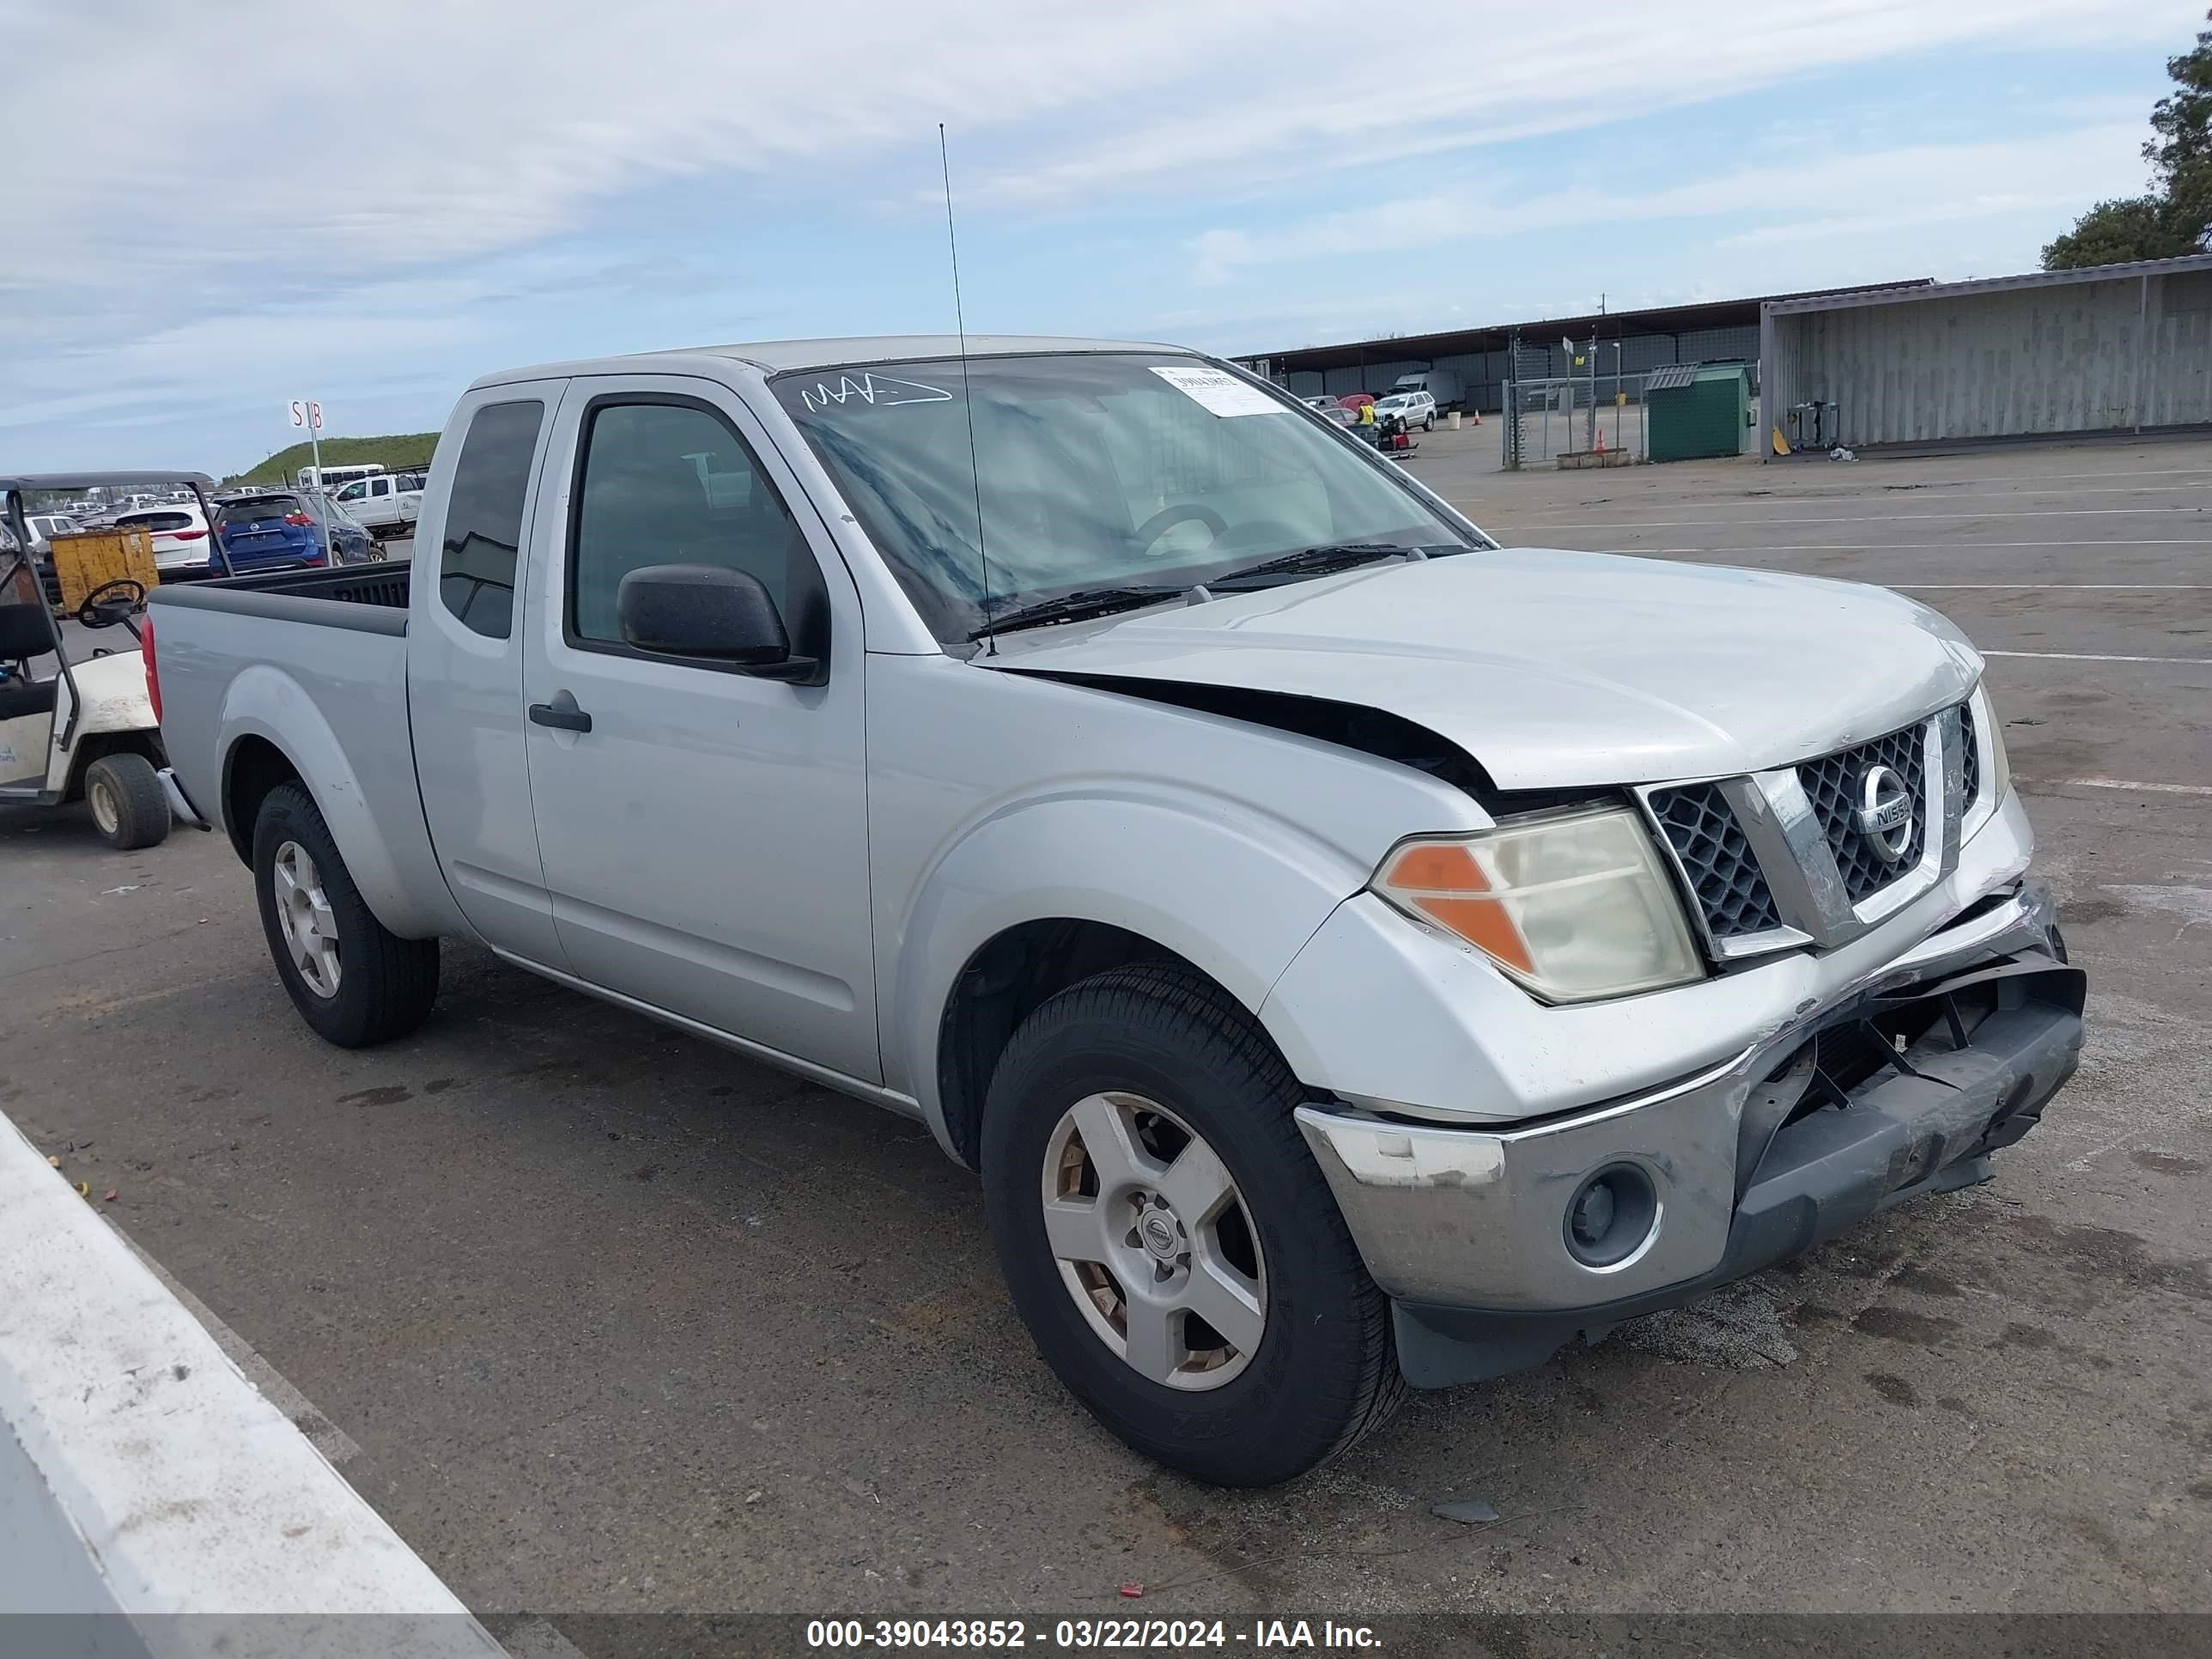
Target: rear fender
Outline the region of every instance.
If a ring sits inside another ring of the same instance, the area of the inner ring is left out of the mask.
[[[242,738],[263,738],[284,756],[313,799],[356,884],[373,913],[387,929],[404,938],[467,932],[455,917],[416,898],[404,878],[392,848],[339,740],[305,689],[284,671],[263,662],[240,671],[228,686],[221,720],[222,769],[219,811],[234,840],[250,845],[253,826],[231,823],[231,766]],[[420,825],[419,801],[410,799],[392,807],[408,811]]]

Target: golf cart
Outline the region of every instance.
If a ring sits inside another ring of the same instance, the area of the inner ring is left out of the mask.
[[[141,650],[98,647],[74,660],[33,560],[25,496],[38,492],[78,492],[96,485],[191,489],[209,526],[215,524],[205,491],[213,480],[199,473],[133,471],[106,474],[0,475],[0,520],[12,533],[0,553],[0,805],[57,805],[83,797],[100,836],[116,848],[131,849],[159,844],[169,832],[173,807],[157,769],[167,764]],[[107,580],[83,595],[71,616],[87,630],[123,627],[137,641],[148,584],[139,580]],[[229,562],[211,527],[215,556],[227,573]]]

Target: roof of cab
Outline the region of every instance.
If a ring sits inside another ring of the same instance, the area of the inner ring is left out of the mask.
[[[962,355],[963,343],[958,335],[938,335],[837,337],[733,343],[575,361],[501,371],[478,379],[477,387],[592,374],[696,371],[701,357],[740,361],[771,374],[791,370],[842,368],[889,362],[954,359]],[[1191,348],[1156,343],[1064,337],[980,334],[965,337],[965,355],[971,357],[1056,353],[1161,352],[1197,356]]]

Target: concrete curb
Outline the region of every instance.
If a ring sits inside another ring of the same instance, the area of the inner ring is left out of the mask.
[[[351,1651],[482,1658],[501,1650],[465,1607],[226,1353],[120,1235],[109,1228],[10,1122],[0,1116],[0,1612],[87,1621],[76,1635],[88,1653],[224,1654],[233,1659]]]

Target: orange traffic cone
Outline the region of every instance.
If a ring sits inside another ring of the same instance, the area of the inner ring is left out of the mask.
[[[1479,428],[1482,423],[1481,411],[1478,409],[1473,411],[1472,425]]]
[[[1606,453],[1606,445],[1601,428],[1596,433],[1595,453],[1601,454]]]

